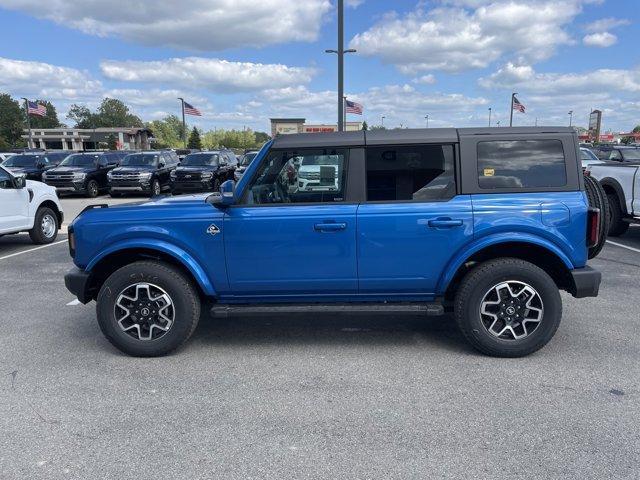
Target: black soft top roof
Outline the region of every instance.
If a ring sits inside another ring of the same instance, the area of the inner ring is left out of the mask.
[[[483,127],[481,128],[451,128],[405,129],[362,131],[319,133],[311,133],[279,135],[274,138],[273,148],[287,149],[323,147],[331,146],[336,147],[349,147],[371,145],[401,144],[440,143],[455,143],[459,141],[459,136],[488,135],[560,134],[575,133],[571,127]]]

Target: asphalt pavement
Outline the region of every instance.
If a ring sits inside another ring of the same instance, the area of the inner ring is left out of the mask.
[[[0,479],[100,478],[105,479],[316,479],[422,479],[426,478],[529,479],[636,479],[640,477],[640,312],[640,228],[634,227],[626,236],[611,240],[639,251],[608,244],[591,265],[603,271],[603,282],[599,298],[577,300],[563,293],[564,315],[559,331],[550,344],[537,353],[522,359],[492,359],[468,348],[449,317],[338,315],[290,315],[263,317],[204,318],[188,345],[169,357],[153,359],[130,358],[118,352],[103,338],[95,320],[95,304],[75,305],[61,278],[71,264],[65,242],[34,250],[26,235],[2,237],[0,248]]]

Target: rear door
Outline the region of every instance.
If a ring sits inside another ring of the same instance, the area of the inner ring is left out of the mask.
[[[472,206],[469,195],[456,195],[456,183],[455,166],[456,146],[452,144],[425,144],[421,145],[386,145],[366,147],[366,202],[360,205],[358,212],[358,256],[359,292],[366,295],[391,294],[401,297],[430,297],[435,294],[439,279],[450,259],[473,236]]]
[[[356,232],[356,212],[359,205],[347,201],[345,196],[350,150],[343,148],[310,149],[292,151],[272,150],[249,182],[239,203],[226,210],[223,230],[230,289],[236,297],[274,297],[290,300],[327,296],[339,298],[357,293]],[[299,158],[312,158],[319,163],[331,165],[338,187],[329,191],[318,184],[316,188],[302,188],[298,178],[297,167]]]

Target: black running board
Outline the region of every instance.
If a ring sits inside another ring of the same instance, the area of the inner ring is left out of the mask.
[[[444,306],[438,303],[314,303],[302,304],[297,303],[293,304],[216,304],[212,306],[210,311],[212,315],[221,316],[227,316],[235,314],[242,315],[259,315],[285,313],[364,313],[370,314],[407,313],[423,314],[427,316],[439,316],[444,314]]]

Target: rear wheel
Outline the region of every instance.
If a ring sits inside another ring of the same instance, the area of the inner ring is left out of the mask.
[[[34,227],[29,231],[29,235],[33,243],[38,244],[47,244],[52,242],[57,238],[58,228],[59,230],[58,218],[55,212],[51,209],[47,207],[41,207],[37,212],[34,221]]]
[[[537,351],[549,342],[554,335],[560,323],[562,312],[562,305],[558,287],[550,276],[543,270],[528,262],[513,258],[503,258],[486,262],[471,270],[463,280],[457,292],[455,302],[455,317],[460,330],[471,345],[484,354],[500,357],[521,357]]]
[[[600,210],[600,225],[598,235],[598,240],[596,244],[588,249],[588,258],[591,259],[596,257],[605,245],[611,222],[611,214],[608,200],[605,191],[597,180],[585,174],[584,178],[585,190],[587,195],[589,206]]]
[[[624,221],[624,216],[618,195],[611,193],[607,195],[610,215],[610,226],[608,232],[609,236],[618,236],[622,235],[628,231],[630,224]]]
[[[141,261],[122,267],[111,275],[101,287],[97,300],[97,314],[99,326],[106,337],[116,348],[129,355],[150,357],[164,355],[179,347],[189,339],[196,327],[200,316],[201,305],[199,297],[191,281],[181,272],[172,266],[161,262]]]

